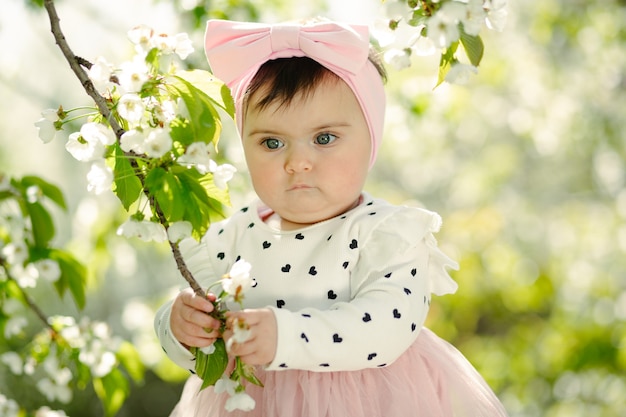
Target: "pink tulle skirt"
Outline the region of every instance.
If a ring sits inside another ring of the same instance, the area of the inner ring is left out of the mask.
[[[229,413],[224,408],[228,394],[214,394],[212,387],[199,391],[201,380],[195,376],[190,377],[185,386],[180,400],[170,417],[384,417],[503,417],[507,415],[501,403],[480,375],[457,349],[424,327],[414,344],[396,361],[387,367],[343,372],[315,372],[295,370],[275,371],[257,370],[256,375],[264,382],[265,388],[248,385],[246,392],[254,398],[256,405],[254,410],[247,412],[236,410]]]

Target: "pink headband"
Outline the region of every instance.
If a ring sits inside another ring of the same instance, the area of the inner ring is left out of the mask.
[[[382,79],[375,67],[369,60],[369,38],[367,26],[353,25],[346,25],[330,22],[321,22],[302,24],[287,23],[274,25],[220,20],[208,20],[205,38],[205,52],[214,75],[226,83],[231,89],[235,101],[237,126],[242,135],[242,106],[245,93],[254,76],[261,65],[272,59],[305,56],[310,57],[340,77],[352,90],[360,104],[369,128],[372,145],[370,161],[370,168],[373,164],[382,138],[385,107],[385,95]]]

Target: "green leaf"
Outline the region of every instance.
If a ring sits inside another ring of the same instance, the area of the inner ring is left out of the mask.
[[[114,416],[121,407],[128,396],[129,392],[129,385],[128,381],[118,369],[114,368],[110,373],[101,378],[94,378],[93,382],[94,390],[104,405],[105,416],[110,417]]]
[[[222,376],[228,364],[228,357],[224,340],[219,338],[214,342],[215,351],[208,356],[198,349],[195,349],[196,362],[195,369],[196,373],[203,381],[201,389],[214,385]]]
[[[140,382],[143,380],[145,372],[145,368],[141,360],[139,353],[131,343],[124,341],[121,344],[116,354],[118,359],[130,376],[135,382]]]
[[[212,184],[212,177],[210,173],[202,177],[195,169],[187,169],[178,173],[178,177],[182,188],[181,190],[185,205],[185,214],[183,219],[189,221],[193,227],[193,236],[199,238],[205,233],[211,222],[223,219],[224,215],[222,211],[222,201],[228,201],[228,193],[224,190],[220,190]],[[217,195],[219,199],[215,198]]]
[[[447,74],[451,70],[452,63],[456,61],[455,54],[459,44],[458,40],[457,42],[452,43],[449,47],[445,49],[441,56],[439,66],[438,79],[435,88],[444,82]]]
[[[184,71],[180,71],[176,73],[177,76],[187,81],[202,91],[217,105],[221,108],[233,119],[235,110],[234,101],[229,88],[220,80],[216,78],[210,73],[205,70],[197,70]]]
[[[180,136],[179,139],[190,140],[182,143],[186,145],[199,141],[217,144],[221,130],[221,121],[218,113],[214,106],[214,101],[208,95],[188,81],[178,76],[172,76],[166,86],[172,94],[179,96],[184,102],[187,108],[189,115],[189,127],[192,133],[191,135]]]
[[[154,196],[158,204],[166,218],[169,222],[174,222],[182,219],[187,208],[185,204],[185,192],[176,176],[162,168],[158,167],[150,171],[147,176],[145,183],[150,195]]]
[[[482,59],[484,52],[484,45],[482,40],[480,36],[468,35],[465,31],[461,30],[461,34],[460,39],[462,45],[470,62],[473,66],[478,67]]]
[[[65,199],[60,189],[56,186],[38,177],[34,176],[24,176],[21,181],[24,190],[31,186],[36,186],[40,189],[44,196],[48,197],[52,201],[65,210],[67,209]]]
[[[27,203],[25,207],[31,220],[32,229],[35,245],[42,248],[47,247],[50,241],[54,237],[55,229],[51,216],[44,206],[38,202],[34,203]]]
[[[114,181],[114,192],[126,210],[138,199],[142,190],[142,185],[133,168],[129,160],[120,147],[116,145],[115,148]]]
[[[55,249],[52,249],[49,254],[49,258],[58,262],[61,272],[61,277],[55,283],[55,287],[61,297],[68,287],[79,309],[85,308],[86,299],[85,292],[86,294],[87,271],[84,265],[78,262],[70,253]]]

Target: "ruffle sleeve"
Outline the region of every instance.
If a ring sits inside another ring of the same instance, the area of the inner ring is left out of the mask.
[[[458,270],[458,263],[441,251],[434,235],[441,229],[442,219],[437,213],[423,209],[406,207],[399,209],[395,207],[383,220],[372,229],[360,261],[363,270],[375,270],[378,265],[387,265],[395,259],[402,258],[409,252],[423,242],[429,251],[427,277],[429,291],[437,296],[456,292],[458,285],[449,275],[448,269]]]

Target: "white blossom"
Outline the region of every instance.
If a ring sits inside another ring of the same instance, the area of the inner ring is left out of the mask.
[[[483,6],[483,0],[469,0],[466,6],[466,10],[464,15],[461,19],[465,33],[470,35],[477,36],[482,28],[484,21],[485,23],[486,13]]]
[[[160,158],[172,149],[172,139],[168,131],[161,128],[151,129],[144,143],[145,148],[144,150],[146,155],[155,158]]]
[[[14,400],[6,398],[4,395],[0,393],[0,416],[7,417],[18,417],[20,414],[20,410],[18,404]]]
[[[117,234],[128,238],[135,237],[147,242],[150,241],[163,242],[167,240],[167,235],[165,230],[161,224],[148,221],[139,221],[132,219],[130,219],[122,224],[117,230]]]
[[[433,41],[429,37],[425,36],[420,36],[413,45],[411,49],[414,54],[418,56],[430,56],[434,54],[437,50]]]
[[[127,120],[130,124],[138,124],[144,116],[145,106],[141,98],[138,94],[134,93],[128,93],[123,95],[120,99],[118,103],[117,110],[120,116]]]
[[[57,261],[50,259],[42,259],[30,264],[35,269],[37,274],[37,278],[43,279],[49,282],[55,282],[60,278],[61,274],[61,270],[59,265]]]
[[[124,92],[139,92],[141,89],[145,81],[149,79],[148,68],[143,57],[138,56],[132,61],[128,61],[121,64],[118,78],[120,85]]]
[[[14,265],[19,265],[23,263],[28,257],[28,250],[25,243],[22,241],[18,241],[9,243],[3,247],[0,252],[5,259],[7,263]]]
[[[177,105],[175,101],[171,100],[165,100],[161,103],[154,101],[156,102],[149,106],[150,110],[155,119],[161,124],[168,124],[175,119],[177,111]]]
[[[507,7],[507,0],[486,0],[487,16],[486,23],[488,28],[498,31],[503,31],[506,24],[508,14]]]
[[[0,356],[0,360],[6,365],[7,365],[11,372],[16,375],[21,375],[23,372],[23,361],[20,355],[12,351],[8,351],[1,355]]]
[[[88,76],[92,82],[97,91],[103,94],[112,89],[114,85],[111,81],[111,76],[113,72],[113,66],[107,62],[105,58],[100,56],[96,58],[95,62],[93,63],[91,67],[88,71]]]
[[[191,236],[192,230],[192,224],[187,221],[178,221],[170,224],[167,230],[168,237],[169,241],[175,243],[180,241]]]
[[[98,142],[105,146],[113,145],[116,141],[116,137],[112,130],[108,127],[100,123],[88,122],[81,127],[80,132],[82,136],[86,141],[91,142]]]
[[[232,412],[233,410],[238,409],[244,411],[251,411],[255,406],[255,400],[249,395],[244,392],[238,392],[233,395],[227,400],[225,404],[225,408],[228,412]]]
[[[57,400],[63,403],[69,403],[72,398],[72,392],[70,388],[66,385],[61,384],[57,383],[50,378],[45,377],[38,380],[36,384],[37,389],[50,401],[52,402]],[[68,372],[70,371],[66,369]]]
[[[232,380],[228,377],[226,372],[220,379],[216,381],[214,388],[214,392],[217,394],[225,392],[232,396],[234,395],[238,386],[239,385],[237,381]]]
[[[122,149],[126,152],[130,152],[132,151],[138,154],[143,154],[145,145],[146,137],[144,132],[136,129],[132,129],[128,131],[121,135],[120,145]]]
[[[130,41],[135,44],[135,48],[136,52],[143,56],[144,56],[153,48],[152,39],[154,32],[152,28],[148,26],[144,25],[140,25],[131,29],[127,34]]]
[[[68,368],[59,366],[58,360],[55,355],[55,351],[53,349],[43,362],[43,367],[48,377],[41,378],[36,385],[39,390],[49,401],[53,401],[57,400],[63,403],[70,403],[72,396],[72,390],[68,387],[68,383],[72,380],[72,373]]]
[[[58,130],[56,124],[59,120],[59,118],[57,110],[51,109],[47,109],[41,112],[42,118],[37,121],[34,125],[38,128],[38,135],[43,143],[48,143],[52,141],[56,135],[56,133]]]
[[[105,150],[104,146],[100,142],[92,143],[88,142],[81,136],[80,132],[75,132],[69,135],[68,140],[65,146],[66,149],[76,160],[84,162],[102,158]]]
[[[26,317],[17,316],[13,316],[8,319],[5,324],[4,333],[5,338],[8,339],[15,335],[19,335],[28,323]]]
[[[194,52],[194,47],[193,49],[192,43],[187,33],[179,33],[174,36],[175,42],[174,51],[182,60],[186,59],[190,54]]]
[[[209,168],[213,175],[213,179],[214,183],[218,188],[225,189],[227,186],[227,182],[231,180],[236,172],[237,171],[235,167],[229,164],[217,165],[212,159]]]
[[[26,267],[24,267],[20,264],[14,265],[10,268],[10,274],[15,280],[21,288],[32,288],[36,287],[37,283],[38,275],[38,271],[30,264]]]
[[[251,334],[250,328],[245,321],[239,320],[235,320],[232,327],[233,333],[232,337],[229,340],[229,344],[232,340],[233,343],[240,343],[238,344],[245,343],[250,338]]]
[[[33,203],[37,202],[43,195],[42,191],[39,186],[35,185],[34,185],[27,187],[26,194],[26,198],[28,202],[32,204]]]
[[[53,410],[46,406],[43,406],[36,411],[34,417],[68,417],[66,413],[62,410]]]
[[[458,27],[458,23],[454,21],[448,21],[438,14],[436,14],[428,21],[428,36],[438,48],[446,48],[459,39],[460,33]]]
[[[451,67],[445,77],[445,80],[450,83],[457,84],[464,84],[468,82],[471,75],[477,73],[478,69],[472,65],[464,64],[456,62]]]
[[[116,358],[114,353],[107,349],[103,342],[98,339],[94,339],[87,346],[82,348],[78,356],[79,361],[90,368],[93,377],[97,378],[102,377],[110,373],[116,363]]]
[[[178,160],[179,163],[189,166],[194,166],[202,175],[209,171],[211,163],[210,152],[209,148],[205,142],[194,142],[187,147],[184,154]]]
[[[251,288],[254,284],[254,280],[250,276],[251,265],[247,262],[241,259],[232,266],[229,272],[221,281],[223,290],[237,301],[241,299],[247,290]]]
[[[216,348],[214,344],[211,344],[211,345],[200,348],[200,351],[203,353],[207,355],[210,355],[214,353]]]
[[[176,46],[176,39],[166,34],[162,33],[152,37],[151,41],[153,46],[160,50],[164,54],[169,54],[173,53]]]
[[[408,51],[404,49],[397,49],[393,48],[386,51],[383,56],[384,57],[384,61],[393,67],[397,70],[401,70],[410,67],[411,63],[410,56]]]
[[[93,162],[87,176],[88,185],[87,188],[89,192],[93,192],[97,195],[101,194],[106,191],[111,189],[112,183],[114,178],[112,169],[108,166],[106,164],[104,160],[100,159]]]
[[[116,138],[112,130],[100,123],[88,122],[81,127],[80,132],[75,132],[70,135],[65,147],[75,159],[85,162],[102,158],[105,151],[105,147],[115,143]]]

